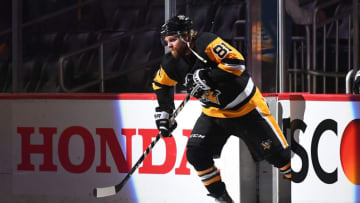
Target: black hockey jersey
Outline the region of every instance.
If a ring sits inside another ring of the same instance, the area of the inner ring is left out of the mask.
[[[245,62],[243,57],[236,49],[216,35],[211,33],[198,33],[194,40],[195,45],[193,49],[202,57],[207,60],[207,64],[195,58],[185,58],[175,59],[169,52],[164,56],[160,68],[153,79],[153,88],[157,96],[160,108],[165,109],[174,109],[174,103],[173,86],[184,83],[186,75],[193,72],[198,69],[203,68],[208,70],[208,76],[216,86],[212,89],[205,92],[200,99],[203,106],[202,112],[210,117],[228,118],[239,117],[245,115],[255,108],[258,108],[265,113],[269,113],[264,100],[260,92],[253,82],[245,67]]]

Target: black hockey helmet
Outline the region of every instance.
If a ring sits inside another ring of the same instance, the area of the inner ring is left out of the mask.
[[[190,18],[183,15],[178,15],[171,18],[163,25],[162,25],[160,33],[161,33],[161,36],[167,36],[182,33],[186,31],[189,31],[193,29],[193,23],[191,19]]]
[[[161,36],[161,40],[165,46],[164,42],[164,38],[167,36],[174,35],[178,35],[180,36],[186,33],[187,34],[191,34],[194,32],[193,29],[193,24],[192,20],[188,17],[183,15],[178,15],[171,18],[163,25],[162,26],[160,32]]]

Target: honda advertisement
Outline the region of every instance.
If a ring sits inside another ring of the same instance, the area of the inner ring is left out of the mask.
[[[117,185],[123,180],[158,134],[154,118],[155,109],[158,105],[154,94],[89,95],[45,94],[38,95],[9,94],[0,96],[0,184],[1,202],[80,202],[165,203],[214,202],[203,185],[196,172],[186,160],[186,144],[197,118],[201,112],[201,105],[195,98],[189,101],[176,118],[178,125],[172,137],[160,139],[121,189],[116,194],[109,197],[95,198],[93,194],[94,189]],[[293,174],[291,184],[291,201],[295,203],[341,203],[360,202],[360,97],[345,95],[277,94],[278,112],[273,112],[291,144]],[[232,135],[226,144],[220,158],[215,162],[230,195],[236,202],[240,202],[242,196],[249,194],[240,194],[242,185],[240,175],[240,140]],[[186,95],[175,95],[175,107],[179,106]]]

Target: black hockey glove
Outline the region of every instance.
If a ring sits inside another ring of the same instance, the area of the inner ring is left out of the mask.
[[[185,81],[185,85],[189,94],[197,98],[201,98],[201,97],[206,91],[211,90],[213,85],[210,79],[207,74],[207,70],[203,69],[199,69],[195,71],[194,74],[188,74],[186,77]]]
[[[173,119],[172,121],[171,118],[171,111],[166,111],[162,110],[158,107],[154,110],[156,111],[154,117],[155,117],[156,125],[161,134],[161,136],[166,137],[170,137],[172,136],[172,132],[177,126],[177,122]]]
[[[355,78],[353,84],[353,92],[356,94],[360,94],[360,70],[356,73]]]

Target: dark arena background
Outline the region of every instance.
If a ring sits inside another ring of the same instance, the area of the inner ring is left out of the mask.
[[[360,203],[360,123],[359,0],[2,0],[0,6],[0,203],[83,203],[111,202],[134,203],[191,203],[214,202],[200,182],[195,170],[187,163],[185,146],[197,117],[201,113],[200,102],[192,97],[177,118],[178,125],[171,138],[161,139],[120,191],[111,197],[97,198],[93,197],[93,189],[119,184],[158,134],[153,115],[157,102],[152,86],[154,75],[159,68],[162,56],[169,51],[160,42],[160,27],[172,16],[183,14],[191,18],[197,32],[213,32],[240,51],[245,58],[246,68],[263,94],[273,115],[277,120],[291,147],[292,153],[292,181],[284,180],[276,169],[264,162],[255,163],[243,142],[236,137],[231,137],[216,163],[221,172],[229,193],[236,203]],[[186,98],[186,89],[179,83],[175,89],[175,107]]]

